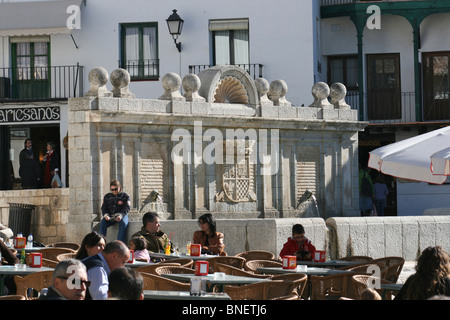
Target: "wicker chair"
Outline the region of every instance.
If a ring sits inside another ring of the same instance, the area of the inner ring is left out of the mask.
[[[401,272],[404,264],[405,263],[405,259],[401,257],[397,257],[393,256],[391,257],[387,257],[376,259],[372,262],[378,263],[379,262],[384,263],[387,267],[387,271],[384,278],[383,277],[381,278],[389,281],[393,283],[396,283]]]
[[[346,273],[344,274],[340,274],[325,276],[320,276],[310,275],[310,282],[311,283],[310,290],[310,296],[311,300],[337,300],[341,297],[348,297],[347,293],[349,284],[351,280],[352,273]]]
[[[57,261],[60,262],[64,260],[70,259],[74,259],[76,257],[76,253],[61,253],[63,254],[59,254],[56,258]]]
[[[291,295],[296,285],[291,281],[276,280],[274,281],[267,281],[255,283],[239,286],[232,286],[228,285],[224,287],[224,291],[230,296],[232,300],[268,300]]]
[[[41,250],[40,248],[39,253],[41,253],[43,258],[55,261],[58,261],[57,258],[58,255],[65,253],[75,253],[75,250],[67,248],[53,247],[47,247],[42,249]]]
[[[275,256],[272,252],[260,250],[249,250],[251,251],[247,251],[236,254],[235,256],[244,258],[246,261],[255,260],[274,260]]]
[[[67,248],[71,249],[75,251],[79,250],[80,246],[78,243],[68,242],[57,242],[59,243],[55,243],[47,245],[46,247],[54,247],[63,248]]]
[[[374,259],[372,257],[366,256],[346,256],[348,257],[339,258],[339,260],[348,261],[352,261],[364,263],[368,263],[373,261]]]
[[[166,260],[165,263],[177,263],[181,265],[183,267],[190,268],[194,265],[194,261],[192,259],[186,258],[176,258],[178,259],[174,259]]]
[[[308,276],[306,274],[296,273],[295,274],[291,274],[273,275],[272,280],[292,281],[295,285],[293,292],[299,298],[301,297],[307,285],[308,280]]]
[[[257,268],[262,267],[282,267],[282,263],[277,261],[271,260],[249,260],[251,261],[246,261],[244,264],[244,269],[247,271],[256,272]]]
[[[380,268],[380,274],[381,278],[385,278],[388,268],[385,263],[379,262],[377,263],[373,262],[371,263],[363,264],[359,264],[355,266],[351,266],[347,267],[341,269],[354,272],[354,273],[363,274],[367,274],[372,275],[372,273],[368,272],[368,268],[372,266],[376,266]]]
[[[143,290],[147,290],[174,291],[190,291],[190,284],[177,281],[165,278],[154,274],[150,274],[143,272],[141,274],[143,277],[144,282],[143,286]]]
[[[42,259],[42,266],[44,267],[55,268],[58,263],[58,261],[54,261],[49,259],[43,258]]]
[[[164,266],[160,266],[156,268],[155,269],[155,273],[156,275],[167,274],[195,274],[195,271],[191,268],[187,268],[179,266],[170,266],[166,265]]]
[[[28,296],[27,291],[29,288],[33,288],[35,291],[40,292],[43,288],[47,288],[52,285],[53,277],[53,271],[41,271],[35,273],[29,274],[25,276],[14,276],[14,281],[16,285],[16,295],[22,295],[28,299],[32,298]]]
[[[298,295],[294,294],[292,295],[290,295],[278,297],[270,299],[271,300],[300,300],[300,297]]]
[[[4,296],[0,296],[0,300],[26,300],[25,296],[19,295],[8,295]]]
[[[219,263],[216,263],[214,267],[215,268],[215,272],[222,272],[226,274],[240,276],[248,277],[261,278],[271,278],[271,275],[268,275],[256,274],[252,272],[246,271],[244,269],[240,269],[232,266]]]
[[[368,288],[371,281],[373,281],[373,280],[372,276],[368,275],[353,275],[352,277],[352,281],[355,287],[357,295],[354,299],[361,299],[362,292]],[[385,299],[387,300],[391,300],[392,298],[392,293],[391,291],[387,291],[385,295]],[[387,284],[393,283],[389,281],[384,279],[380,279],[380,283]],[[383,290],[379,289],[375,289],[380,295],[381,297],[383,294]]]
[[[156,275],[155,269],[162,266],[176,266],[180,267],[181,266],[180,263],[172,263],[166,262],[163,262],[159,263],[151,264],[139,267],[136,268],[137,271],[141,273],[145,273],[152,274]]]
[[[215,266],[218,262],[219,263],[235,267],[235,268],[242,269],[246,261],[245,259],[241,257],[229,256],[220,256],[216,257],[210,258],[207,260],[209,263],[209,273],[214,273],[215,271]]]

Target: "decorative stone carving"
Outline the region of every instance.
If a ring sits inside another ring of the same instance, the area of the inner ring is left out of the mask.
[[[345,86],[341,83],[338,82],[331,85],[330,90],[331,104],[333,104],[335,109],[344,109],[348,110],[352,108],[348,105],[345,101],[345,97],[347,93],[347,90]]]
[[[231,103],[248,104],[249,102],[247,92],[244,86],[240,80],[232,76],[226,76],[219,81],[215,90],[214,98],[214,102],[219,103]]]
[[[183,78],[182,85],[184,92],[183,96],[185,97],[186,101],[195,102],[205,102],[205,98],[201,97],[198,93],[199,88],[200,90],[201,83],[200,79],[197,75],[193,74],[188,74]]]
[[[158,99],[161,100],[172,100],[185,101],[186,99],[181,94],[179,90],[179,89],[181,85],[181,79],[179,75],[175,73],[168,73],[162,77],[162,85],[165,90],[164,94]]]
[[[111,73],[110,81],[113,86],[113,88],[112,92],[114,97],[125,98],[133,98],[136,96],[130,92],[129,87],[130,79],[130,75],[128,71],[124,69],[120,68],[115,70]]]
[[[270,86],[269,82],[265,79],[263,78],[259,78],[255,80],[255,85],[258,91],[259,99],[261,105],[273,105],[273,102],[268,98],[267,93],[269,92]]]
[[[326,83],[322,82],[318,82],[313,85],[312,90],[312,94],[314,98],[314,99],[313,103],[308,107],[325,108],[333,108],[333,105],[328,101],[328,97],[330,94],[330,89],[328,85]]]
[[[293,106],[290,102],[286,100],[285,96],[287,92],[288,88],[286,82],[282,80],[275,80],[270,83],[268,95],[269,99],[272,101],[275,106]]]
[[[113,93],[107,90],[106,85],[108,83],[109,77],[107,70],[102,67],[93,68],[89,73],[90,90],[84,95],[87,97],[112,97]]]

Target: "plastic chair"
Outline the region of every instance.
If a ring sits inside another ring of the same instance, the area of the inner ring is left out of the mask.
[[[276,255],[271,252],[262,250],[249,250],[251,251],[247,251],[236,254],[235,256],[244,258],[246,261],[255,260],[274,260]]]
[[[45,247],[54,247],[63,248],[67,248],[71,249],[75,251],[79,250],[80,246],[78,243],[70,242],[59,242],[51,244],[50,244]]]
[[[245,269],[240,269],[232,266],[219,263],[216,263],[214,267],[215,268],[215,272],[222,272],[229,275],[244,276],[244,277],[265,278],[270,278],[273,276],[269,275],[255,274],[255,273],[248,271],[243,270]]]
[[[26,300],[25,296],[19,295],[8,295],[4,296],[0,296],[0,300]]]
[[[251,261],[246,261],[244,264],[244,269],[247,271],[257,272],[256,270],[261,267],[282,267],[282,263],[277,261],[271,260],[249,260]]]
[[[166,265],[164,266],[160,266],[156,268],[155,269],[155,273],[156,275],[167,274],[195,274],[195,271],[191,268],[187,268],[179,266],[172,266]]]
[[[141,273],[155,274],[156,276],[155,269],[162,266],[176,266],[180,267],[181,266],[180,263],[176,263],[160,262],[162,263],[157,263],[143,266],[139,267],[136,268],[137,271]]]
[[[142,272],[141,274],[143,278],[144,282],[143,286],[143,290],[150,290],[171,291],[190,291],[190,284],[177,281],[170,279],[165,278],[154,274],[150,274]]]
[[[295,288],[295,284],[291,281],[276,280],[274,281],[267,281],[250,284],[246,285],[238,286],[230,286],[228,285],[224,287],[224,291],[230,296],[232,300],[268,300],[291,295],[294,288]]]
[[[63,254],[59,254],[56,258],[57,261],[60,262],[64,260],[70,259],[74,259],[76,257],[76,253],[61,253]]]
[[[29,288],[33,288],[35,291],[40,292],[43,288],[47,288],[52,285],[53,277],[53,271],[42,271],[30,274],[24,276],[14,276],[14,281],[16,285],[16,294],[21,295],[27,298],[27,299],[32,298],[28,296],[27,292]]]
[[[381,278],[389,281],[393,283],[396,283],[399,277],[405,262],[405,259],[401,257],[391,256],[393,257],[387,257],[375,259],[374,260],[373,262],[377,263],[379,262],[384,263],[387,267],[387,271],[384,278],[383,277]]]
[[[372,276],[366,275],[353,275],[352,277],[352,281],[355,287],[357,295],[354,299],[361,299],[362,292],[369,287],[370,282],[374,280],[373,279]],[[385,295],[385,300],[391,300],[392,298],[392,291],[387,290],[384,295]],[[389,281],[384,279],[380,279],[380,283],[386,284],[390,284],[393,283]],[[381,289],[374,289],[381,295],[379,296],[383,296],[383,290]]]
[[[274,275],[272,278],[272,282],[273,280],[292,281],[295,285],[293,292],[298,296],[296,297],[300,298],[301,297],[307,285],[308,281],[308,276],[305,274],[297,273],[295,274],[290,274]]]
[[[242,269],[246,260],[244,258],[232,256],[219,256],[211,258],[210,257],[207,261],[209,262],[209,273],[214,273],[215,271],[215,266],[218,262],[219,263],[232,266],[238,268],[238,269]]]
[[[351,280],[352,272],[347,274],[340,274],[325,276],[320,276],[310,275],[310,296],[311,300],[337,300],[341,297],[347,297],[347,291],[348,285]]]
[[[55,247],[47,247],[37,251],[40,253],[41,253],[43,258],[55,261],[58,261],[57,258],[58,255],[65,253],[75,253],[74,249]]]

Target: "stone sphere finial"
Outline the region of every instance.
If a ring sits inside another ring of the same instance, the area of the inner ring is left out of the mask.
[[[134,98],[136,96],[129,91],[130,75],[128,71],[124,69],[120,68],[115,70],[111,73],[110,81],[114,88],[113,88],[112,92],[114,97],[130,98]]]
[[[183,78],[182,82],[182,86],[184,91],[184,95],[183,95],[186,99],[186,101],[195,102],[205,102],[205,98],[201,97],[198,93],[199,90],[201,86],[201,81],[199,77],[197,75],[193,74],[188,74]]]
[[[288,87],[285,81],[281,80],[275,80],[270,83],[268,95],[269,99],[272,101],[275,106],[282,106],[286,105],[291,106],[292,104],[286,100],[285,96],[287,92],[288,88]]]
[[[269,105],[267,104],[273,105],[273,102],[269,99],[267,95],[269,91],[270,87],[270,85],[268,81],[264,78],[259,78],[254,81],[257,90],[261,106],[262,104]]]
[[[337,82],[333,84],[332,84],[330,88],[331,105],[332,104],[337,109],[350,109],[351,107],[345,101],[345,97],[347,93],[347,90],[344,84]]]
[[[163,100],[180,100],[185,101],[185,98],[180,94],[179,89],[181,85],[181,79],[179,75],[175,73],[168,73],[162,77],[162,85],[165,91],[163,95],[158,99]]]
[[[328,85],[326,83],[322,82],[318,82],[313,85],[312,90],[312,94],[314,98],[314,100],[310,107],[323,108],[331,108],[333,107],[328,100],[328,96],[330,95],[330,89]]]
[[[88,77],[90,84],[90,90],[84,95],[86,96],[105,97],[109,97],[113,94],[107,90],[106,85],[108,83],[109,77],[107,70],[102,67],[96,67],[91,70]]]

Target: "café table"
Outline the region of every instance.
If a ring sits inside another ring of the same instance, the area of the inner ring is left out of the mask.
[[[201,295],[191,295],[189,291],[171,291],[149,290],[144,290],[144,299],[147,300],[231,300],[231,297],[226,293],[222,292],[216,293],[210,292],[204,293]]]
[[[344,270],[329,268],[315,267],[311,267],[307,266],[306,270],[301,270],[297,268],[293,269],[284,269],[281,267],[260,267],[255,270],[259,273],[270,274],[277,274],[298,273],[305,274],[309,276],[312,275],[325,276],[346,273],[354,273],[351,271]]]
[[[163,253],[157,253],[149,252],[150,257],[153,259],[163,259],[167,260],[172,259],[186,258],[194,260],[194,261],[199,260],[204,260],[216,257],[218,257],[218,255],[211,255],[203,254],[199,256],[193,256],[185,254],[173,254],[167,255]]]
[[[153,265],[156,263],[151,262],[147,262],[135,260],[134,261],[130,263],[130,262],[125,263],[125,264],[126,267],[135,268],[149,265]]]
[[[330,260],[322,262],[308,261],[303,261],[297,260],[297,265],[306,265],[309,267],[316,267],[335,268],[339,268],[353,266],[358,265],[363,263],[355,261],[337,260]]]
[[[211,292],[214,286],[217,286],[219,292],[223,292],[223,287],[226,285],[240,285],[249,284],[257,282],[270,281],[270,279],[264,278],[259,278],[239,276],[233,275],[223,274],[220,276],[213,274],[209,274],[205,276],[198,276],[194,274],[161,274],[161,276],[174,280],[187,283],[191,283],[190,282],[192,278],[199,278],[206,282],[207,286],[207,291]]]
[[[51,271],[55,270],[53,268],[45,267],[36,268],[27,266],[24,268],[20,268],[16,266],[7,265],[3,265],[1,266],[0,267],[0,295],[3,295],[4,291],[4,282],[6,277],[8,276],[12,276],[17,275],[22,276],[38,272],[45,271]]]

